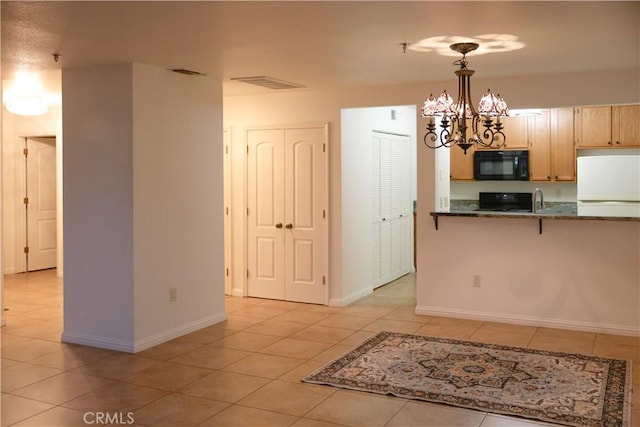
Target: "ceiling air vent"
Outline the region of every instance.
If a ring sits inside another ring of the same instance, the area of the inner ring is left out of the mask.
[[[242,77],[232,78],[229,80],[242,82],[259,86],[271,89],[287,89],[302,88],[306,86],[298,84],[285,81],[277,79],[267,76],[253,76],[251,77]]]
[[[173,69],[170,69],[170,72],[171,71],[182,74],[189,75],[206,76],[206,74],[195,71],[182,68],[177,68]]]

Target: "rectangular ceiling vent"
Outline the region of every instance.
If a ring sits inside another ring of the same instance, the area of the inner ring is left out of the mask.
[[[187,69],[181,68],[175,68],[170,70],[177,73],[188,75],[205,76],[206,76],[206,74],[199,72]]]
[[[303,88],[306,86],[298,84],[285,81],[277,79],[267,76],[254,76],[250,77],[243,77],[231,78],[232,81],[237,81],[277,90],[282,89],[286,89]]]

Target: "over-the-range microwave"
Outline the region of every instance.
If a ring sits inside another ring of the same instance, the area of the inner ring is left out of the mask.
[[[498,180],[529,181],[529,154],[528,150],[509,150],[501,151],[487,150],[485,151],[474,151],[474,179],[479,181],[484,180]]]

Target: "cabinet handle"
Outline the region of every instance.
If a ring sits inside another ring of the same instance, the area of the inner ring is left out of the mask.
[[[275,228],[280,229],[284,226],[283,225],[282,223],[277,223],[276,225],[275,223]]]
[[[285,228],[288,229],[292,229],[293,227],[294,226],[290,223],[286,224]]]
[[[550,181],[551,177],[552,176],[547,176],[547,180],[548,178]]]
[[[555,179],[558,180],[558,176],[555,176]]]
[[[620,142],[618,141],[616,141],[616,144],[620,144]]]
[[[609,140],[608,145],[612,145],[612,142],[610,141]]]

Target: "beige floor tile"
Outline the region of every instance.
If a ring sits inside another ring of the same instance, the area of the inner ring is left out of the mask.
[[[425,324],[434,317],[423,315],[419,315],[415,314],[415,308],[414,304],[409,306],[404,306],[398,307],[393,310],[384,316],[382,317],[385,319],[401,320],[413,322]]]
[[[314,341],[302,340],[290,338],[283,338],[277,342],[259,351],[262,353],[301,359],[309,359],[317,355],[333,345],[329,343]]]
[[[292,427],[333,427],[342,426],[344,425],[315,420],[314,420],[306,418],[301,418],[293,424]]]
[[[304,416],[307,418],[314,419],[327,422],[352,426],[365,426],[370,427],[383,426],[405,405],[406,401],[402,399],[382,397],[370,394],[364,394],[348,392],[340,390],[334,393]]]
[[[291,322],[269,319],[250,327],[245,330],[245,332],[282,337],[286,337],[307,327],[309,325],[302,323]]]
[[[532,339],[532,334],[525,334],[513,332],[498,331],[494,331],[479,329],[468,338],[473,341],[479,342],[521,347],[527,347]]]
[[[366,317],[374,318],[374,319],[382,317],[388,314],[393,311],[397,307],[375,306],[362,306],[352,305],[344,308],[341,313],[347,315]]]
[[[269,379],[223,371],[217,371],[183,388],[180,392],[189,395],[224,402],[234,403],[260,388],[269,382]]]
[[[558,424],[552,424],[541,422],[523,420],[518,418],[509,417],[497,415],[493,415],[489,414],[485,418],[480,427],[558,427]]]
[[[6,359],[1,359],[0,357],[0,368],[2,369],[20,364],[24,362],[22,362]]]
[[[295,309],[279,315],[273,318],[272,320],[277,320],[281,321],[298,323],[309,324],[313,324],[318,322],[328,317],[330,313],[322,311],[309,311],[302,308],[300,309]]]
[[[327,363],[322,361],[316,360],[309,360],[294,368],[278,378],[278,380],[291,382],[296,383],[300,383],[302,379],[324,366]]]
[[[354,334],[353,330],[312,325],[304,329],[291,335],[291,338],[298,339],[323,342],[327,343],[336,344]]]
[[[32,339],[25,337],[19,336],[8,333],[4,330],[7,327],[2,327],[2,332],[0,335],[0,349],[9,346],[21,343],[29,342]]]
[[[368,325],[372,323],[373,319],[369,317],[354,316],[350,315],[346,315],[342,313],[338,313],[330,316],[316,323],[317,326],[322,326],[338,328],[357,330],[363,329]]]
[[[62,407],[54,407],[13,425],[18,427],[85,427],[88,425],[85,419],[90,422],[95,420],[88,414],[85,418],[85,413]]]
[[[225,367],[225,371],[257,376],[265,378],[276,379],[304,362],[305,360],[279,356],[263,354],[252,354],[240,360]]]
[[[60,342],[53,342],[36,339],[29,339],[31,340],[22,341],[11,345],[3,346],[1,350],[2,357],[4,358],[21,361],[29,361],[36,358],[56,351],[60,349],[62,345]]]
[[[485,332],[492,331],[504,333],[512,333],[519,334],[528,335],[532,336],[537,333],[539,327],[524,325],[510,324],[506,323],[488,322],[483,322],[478,329],[478,332]]]
[[[596,344],[607,344],[631,346],[640,347],[640,337],[628,336],[617,335],[605,334],[596,334]]]
[[[153,366],[160,363],[160,361],[152,359],[140,357],[129,353],[116,353],[116,354],[102,358],[74,369],[72,371],[88,375],[95,376],[109,379],[118,380],[128,377]]]
[[[230,349],[222,347],[217,347],[210,344],[171,359],[172,362],[212,369],[221,369],[228,365],[244,358],[252,353],[240,350]]]
[[[218,340],[228,335],[235,333],[235,331],[231,329],[226,329],[218,326],[221,324],[217,324],[191,333],[175,339],[171,341],[177,344],[185,343],[192,344],[194,343],[199,344],[209,344]]]
[[[265,320],[273,317],[287,312],[294,308],[286,308],[263,304],[259,304],[257,305],[253,305],[233,312],[234,315],[250,317],[253,317],[261,320]]]
[[[136,353],[139,356],[154,359],[167,361],[178,356],[201,347],[203,344],[192,342],[188,342],[173,340]]]
[[[236,332],[236,333],[229,335],[214,342],[212,345],[222,347],[248,351],[253,352],[259,351],[264,348],[269,346],[280,340],[280,338],[272,335],[266,335],[244,332]]]
[[[64,372],[13,391],[12,394],[44,402],[58,405],[80,396],[91,391],[110,384],[112,381],[102,378],[89,376],[71,372]]]
[[[371,331],[357,331],[352,335],[341,341],[337,344],[350,346],[354,348],[362,343],[366,340],[376,335],[378,333]]]
[[[577,353],[589,355],[593,352],[594,340],[574,339],[568,339],[536,334],[529,343],[528,347],[533,348],[551,351]]]
[[[455,339],[465,340],[470,338],[478,327],[470,326],[455,326],[437,325],[433,325],[429,322],[415,332],[415,334],[435,337]]]
[[[135,411],[133,417],[136,423],[156,427],[194,426],[202,422],[225,409],[230,404],[196,397],[173,393],[149,404],[142,408]]]
[[[411,322],[399,320],[389,319],[378,319],[362,329],[375,332],[384,331],[413,334],[424,325],[421,323]]]
[[[603,357],[623,359],[627,359],[636,361],[640,361],[640,348],[632,345],[614,344],[607,342],[600,342],[596,341],[594,345],[593,352],[594,355]]]
[[[35,383],[42,380],[56,375],[62,372],[61,370],[53,368],[30,364],[31,363],[21,363],[8,367],[2,370],[1,383],[2,392],[10,392],[22,387]]]
[[[168,394],[168,392],[146,387],[130,384],[114,382],[63,404],[64,407],[80,411],[125,412],[135,412],[139,408],[152,402]]]
[[[6,394],[2,394],[0,406],[2,410],[0,414],[0,424],[3,426],[9,426],[52,408],[53,405],[21,397]]]
[[[597,334],[592,332],[576,331],[553,328],[538,327],[535,335],[536,337],[541,336],[559,338],[567,340],[579,340],[590,341],[594,342]]]
[[[64,344],[60,349],[51,353],[32,359],[30,363],[67,370],[82,366],[100,359],[117,354],[117,352],[109,350],[92,347],[70,344]]]
[[[386,427],[422,427],[426,426],[433,427],[470,427],[479,426],[485,417],[485,413],[477,411],[455,408],[441,405],[426,403],[407,402],[405,406],[400,409],[386,425]]]
[[[281,381],[273,381],[239,401],[238,405],[246,406],[275,412],[298,416],[302,416],[329,396],[333,392],[323,387],[309,387],[305,385]]]
[[[238,331],[246,329],[260,322],[264,319],[254,317],[244,316],[239,315],[232,313],[227,315],[227,320],[212,326],[220,328],[234,331]]]
[[[211,427],[215,426],[226,427],[282,427],[291,426],[299,417],[240,406],[233,405],[216,415],[215,415],[197,427]]]
[[[344,355],[353,349],[353,346],[344,345],[340,344],[337,344],[314,356],[313,360],[321,361],[325,362],[325,363],[336,359]]]
[[[161,362],[132,376],[121,380],[124,382],[170,391],[175,391],[212,373],[211,369],[169,362]]]

